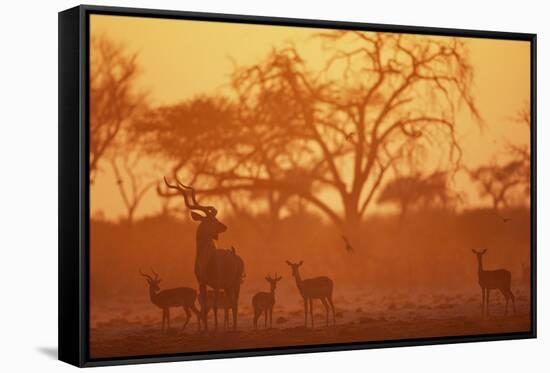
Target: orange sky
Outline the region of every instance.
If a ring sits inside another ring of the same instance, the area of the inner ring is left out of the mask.
[[[122,43],[131,51],[138,51],[141,70],[138,87],[147,92],[152,105],[174,103],[200,93],[222,92],[235,63],[242,66],[262,59],[272,48],[290,42],[294,43],[309,66],[315,68],[322,51],[311,39],[311,35],[320,30],[306,28],[220,23],[131,17],[92,15],[90,24],[91,36],[104,34],[114,41]],[[473,93],[486,126],[482,132],[466,113],[459,113],[458,139],[463,147],[465,164],[472,166],[487,162],[501,150],[506,142],[527,143],[529,134],[525,128],[509,120],[530,98],[530,46],[528,42],[481,39],[466,39],[475,73]],[[119,217],[124,211],[123,205],[115,185],[114,179],[108,168],[104,167],[92,188],[92,214],[101,209],[108,218]],[[154,189],[146,196],[137,215],[146,214],[160,209]]]

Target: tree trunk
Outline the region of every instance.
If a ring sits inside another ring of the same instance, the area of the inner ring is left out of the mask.
[[[351,195],[346,198],[344,203],[345,213],[343,225],[344,226],[340,228],[343,230],[342,234],[349,238],[351,245],[358,249],[361,247],[361,234],[360,229],[361,217],[359,211],[358,200],[359,199]]]
[[[135,204],[129,207],[127,213],[127,218],[126,216],[127,222],[129,225],[133,224],[135,211],[137,207],[137,203],[135,203]]]

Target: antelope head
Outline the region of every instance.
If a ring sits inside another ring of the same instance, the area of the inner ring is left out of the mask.
[[[269,282],[272,293],[276,288],[277,282],[278,282],[283,278],[279,276],[275,273],[275,277],[272,278],[271,275],[268,274],[268,276],[264,278]]]
[[[482,256],[487,252],[487,249],[483,249],[482,251],[479,251],[472,249],[472,252],[476,255],[479,260],[481,260]]]
[[[151,276],[142,272],[140,268],[139,273],[145,278],[149,285],[151,290],[155,293],[161,290],[159,285],[161,281],[158,274],[151,267],[151,272],[153,273],[154,277]]]
[[[295,277],[299,277],[299,267],[303,264],[303,260],[298,263],[293,263],[287,260],[286,263],[290,266],[292,271],[292,275]]]
[[[176,178],[176,184],[170,184],[165,177],[164,180],[168,188],[176,190],[180,192],[184,199],[186,207],[190,210],[191,216],[193,220],[200,222],[199,224],[198,233],[204,237],[210,239],[217,240],[219,235],[227,230],[227,227],[216,218],[217,212],[216,208],[212,206],[207,206],[199,204],[196,199],[196,192],[194,188],[183,184]]]

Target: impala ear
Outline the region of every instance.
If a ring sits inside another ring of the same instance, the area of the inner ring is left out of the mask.
[[[197,213],[192,211],[191,214],[192,219],[196,221],[202,221],[204,220],[204,216],[201,215]]]
[[[270,282],[270,278],[269,277],[265,277],[265,280],[269,282]]]
[[[474,249],[470,250],[475,254],[477,254],[477,253]]]
[[[487,251],[487,249],[484,249],[482,252],[482,254],[485,254]]]
[[[303,264],[303,260],[301,260],[298,264],[298,266],[301,266]]]
[[[290,266],[292,266],[292,263],[290,261],[286,260],[286,263]]]

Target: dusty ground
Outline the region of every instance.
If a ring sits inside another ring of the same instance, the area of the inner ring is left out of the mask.
[[[236,332],[223,330],[223,320],[219,331],[197,332],[197,324],[194,316],[185,331],[180,330],[184,319],[182,310],[172,309],[172,326],[165,334],[160,331],[160,311],[144,299],[99,305],[92,308],[91,343],[91,358],[147,355],[222,350],[375,341],[399,339],[486,334],[528,331],[530,327],[530,302],[527,289],[515,290],[517,313],[504,316],[504,298],[494,290],[491,297],[490,317],[482,318],[480,312],[480,292],[419,292],[415,294],[363,294],[359,293],[336,297],[336,327],[326,327],[324,309],[319,301],[314,305],[315,329],[304,328],[303,308],[297,300],[284,306],[277,303],[273,317],[273,328],[263,329],[263,318],[257,331],[253,329],[251,308],[246,300],[248,294],[242,298],[239,313],[239,326]],[[211,314],[209,326],[213,326]]]

